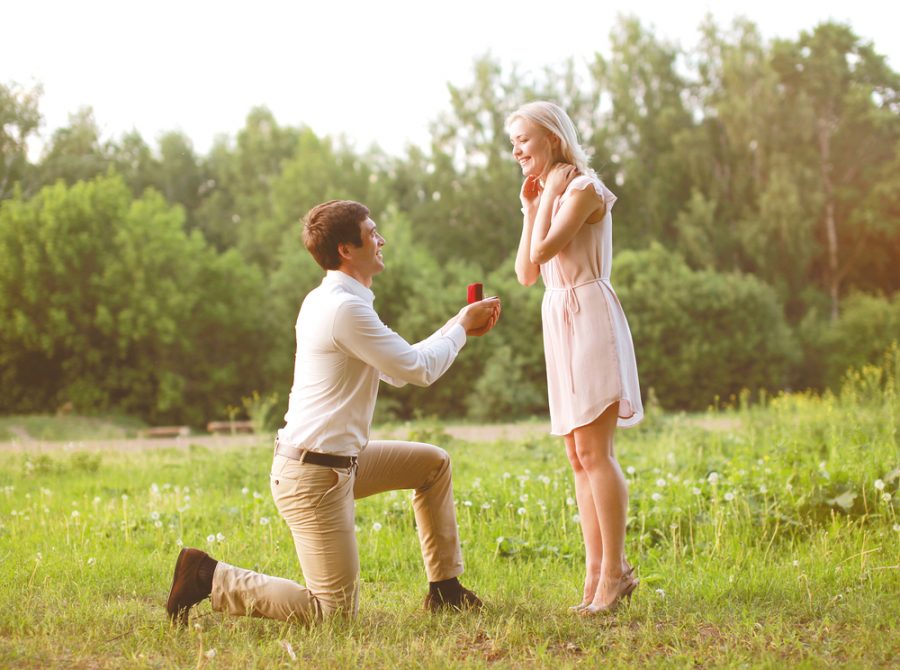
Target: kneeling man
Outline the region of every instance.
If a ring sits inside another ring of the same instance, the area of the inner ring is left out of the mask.
[[[501,314],[500,300],[491,299],[469,304],[430,337],[412,346],[382,323],[373,307],[372,278],[384,269],[382,249],[385,243],[364,205],[350,201],[330,201],[314,207],[304,219],[303,242],[327,275],[319,286],[306,295],[296,323],[297,344],[293,384],[284,428],[278,431],[269,485],[277,507],[292,533],[306,585],[219,562],[198,549],[184,548],[178,558],[166,608],[171,619],[186,623],[191,606],[210,596],[213,610],[283,620],[314,621],[333,614],[355,615],[358,610],[359,562],[354,520],[354,500],[397,488],[414,490],[413,506],[429,587],[425,602],[426,609],[481,607],[481,600],[458,582],[463,566],[455,514],[449,454],[434,445],[397,441],[368,441],[379,381],[429,386],[448,370],[468,337],[488,333]]]

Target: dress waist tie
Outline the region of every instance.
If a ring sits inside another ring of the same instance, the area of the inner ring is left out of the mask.
[[[601,283],[611,287],[608,279],[602,278],[594,278],[572,285],[557,287],[547,287],[545,291],[550,291],[554,292],[561,291],[565,292],[564,299],[564,322],[566,326],[566,330],[567,344],[569,353],[568,360],[568,374],[570,385],[570,390],[573,396],[575,392],[574,383],[573,358],[572,353],[574,330],[574,315],[580,311],[580,306],[575,289],[581,287],[592,284]]]

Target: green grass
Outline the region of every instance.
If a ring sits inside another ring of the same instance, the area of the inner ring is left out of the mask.
[[[127,417],[109,416],[92,417],[72,415],[21,415],[10,417],[0,417],[0,441],[16,441],[22,443],[34,440],[75,442],[83,440],[102,440],[135,437],[145,425],[139,420]]]
[[[357,519],[363,583],[360,616],[354,622],[332,621],[314,628],[212,614],[207,602],[198,607],[191,628],[175,632],[167,626],[163,606],[180,543],[198,546],[231,563],[277,575],[300,578],[293,546],[268,494],[269,445],[213,451],[202,447],[126,452],[0,453],[0,667],[118,668],[123,667],[572,667],[890,667],[900,652],[900,524],[895,506],[900,480],[897,438],[900,409],[893,372],[870,368],[851,379],[840,396],[785,395],[760,406],[718,411],[705,418],[652,414],[641,428],[618,433],[618,453],[629,479],[631,496],[628,554],[643,580],[630,606],[611,618],[580,619],[566,609],[580,597],[583,555],[570,475],[560,441],[551,438],[491,443],[454,442],[432,424],[412,426],[411,433],[445,446],[453,457],[458,515],[467,569],[462,579],[489,603],[482,613],[431,616],[421,611],[425,583],[407,492],[389,493],[359,502]]]

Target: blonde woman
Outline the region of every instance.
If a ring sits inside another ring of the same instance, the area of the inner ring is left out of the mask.
[[[515,157],[525,177],[520,194],[524,224],[515,264],[518,281],[528,287],[541,275],[545,288],[542,315],[552,433],[563,437],[572,468],[586,554],[586,571],[582,601],[572,609],[587,615],[613,611],[639,584],[625,557],[624,545],[628,497],[626,482],[613,450],[615,428],[636,425],[643,417],[635,354],[626,318],[610,282],[612,250],[611,209],[616,197],[590,169],[584,150],[579,145],[574,125],[563,109],[550,102],[539,101],[526,104],[508,116],[507,126]]]

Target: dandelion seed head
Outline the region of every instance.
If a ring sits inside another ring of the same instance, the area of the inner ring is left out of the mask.
[[[580,524],[581,519],[579,514],[573,514],[572,519],[573,523],[578,524]]]
[[[481,509],[483,510],[487,510],[491,508],[491,504],[487,502],[483,503],[482,502]]]
[[[219,532],[216,535],[216,540],[219,542],[223,542],[225,539],[225,537],[223,533]]]
[[[521,515],[525,515],[527,512],[526,508],[522,507],[519,507],[517,510],[517,514],[521,516]]]
[[[268,525],[270,520],[269,519],[268,517],[264,516],[260,518],[260,524],[263,525]]]
[[[213,647],[204,653],[205,657],[209,659],[213,659],[216,655],[216,651]]]
[[[209,534],[206,539],[209,544],[214,543],[216,539],[216,536],[213,534]]]
[[[702,493],[701,489],[694,487],[691,491],[693,495],[698,496]]]
[[[890,502],[892,498],[891,494],[887,492],[885,492],[881,497],[882,501],[886,502]]]
[[[163,525],[164,524],[160,521],[158,520],[154,522],[154,526],[157,528],[161,528]]]
[[[885,485],[884,481],[880,479],[876,479],[874,483],[874,487],[879,491],[883,491],[885,489]]]
[[[724,499],[729,502],[733,501],[735,498],[735,494],[732,492],[728,492],[724,495]]]
[[[654,492],[651,496],[652,500],[657,502],[661,500],[663,496],[659,493],[658,492]]]
[[[632,475],[636,474],[636,470],[634,466],[628,466],[626,469],[627,474]]]
[[[90,557],[89,559],[88,557],[87,564],[88,566],[92,566],[96,564],[96,558],[92,557]]]
[[[378,522],[374,522],[372,526],[372,530],[376,532],[378,532],[383,528],[382,524]]]
[[[529,498],[529,494],[522,494],[519,498],[520,502],[524,503],[528,502]]]
[[[80,512],[77,510],[73,510],[71,513],[71,517],[73,518],[77,518],[80,516]]]
[[[155,511],[151,513],[151,519],[155,521],[158,520],[159,520],[160,516],[159,512]]]
[[[666,598],[666,594],[664,590],[660,588],[659,588],[655,590],[655,592],[661,599],[665,599]]]
[[[570,496],[566,498],[566,505],[569,506],[574,506],[576,503],[575,499]]]
[[[720,478],[719,474],[716,472],[712,472],[707,476],[707,480],[709,483],[714,485],[717,484]]]

